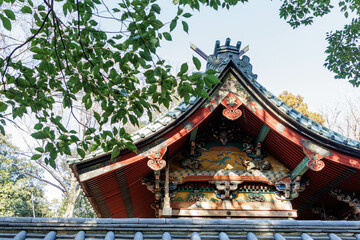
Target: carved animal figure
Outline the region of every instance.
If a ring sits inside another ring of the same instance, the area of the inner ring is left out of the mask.
[[[245,168],[246,166],[247,171],[249,171],[253,169],[261,170],[268,170],[272,167],[271,166],[270,162],[263,160],[259,161],[253,160],[241,159],[243,164]]]
[[[181,161],[181,167],[186,169],[190,169],[194,171],[199,169],[201,165],[201,162],[197,159],[186,158]]]

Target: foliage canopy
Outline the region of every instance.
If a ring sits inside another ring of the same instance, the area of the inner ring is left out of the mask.
[[[309,111],[308,109],[308,105],[303,101],[304,99],[300,94],[296,95],[296,96],[291,93],[287,91],[283,91],[279,96],[279,98],[291,107],[293,108],[305,116],[316,122],[320,123],[320,124],[324,125],[325,121],[324,117],[319,113]]]
[[[27,175],[28,174],[40,176],[41,172],[35,165],[28,161],[25,161],[19,157],[14,146],[12,146],[4,136],[0,135],[0,216],[43,217],[51,217],[51,211],[48,204],[44,199],[44,190],[42,185],[38,183],[35,179]]]
[[[157,53],[162,41],[172,41],[172,30],[180,26],[186,33],[190,29],[187,20],[193,15],[188,10],[200,10],[200,5],[215,9],[231,7],[248,0],[173,0],[174,6],[178,9],[176,14],[167,24],[160,20],[162,9],[156,0],[121,0],[112,4],[99,0],[45,0],[37,4],[30,0],[0,0],[2,27],[10,32],[20,15],[30,19],[29,34],[24,43],[10,42],[11,49],[8,54],[0,59],[1,75],[0,132],[4,133],[5,120],[12,121],[26,114],[31,114],[38,120],[34,125],[35,132],[31,135],[36,139],[44,140],[48,143],[43,147],[38,147],[33,159],[43,158],[45,162],[55,167],[55,160],[59,154],[71,155],[73,148],[83,158],[86,151],[94,151],[100,147],[105,151],[113,150],[113,158],[125,147],[132,150],[136,148],[122,125],[130,122],[135,125],[139,123],[139,118],[146,113],[151,120],[152,112],[162,105],[168,107],[175,89],[179,96],[189,101],[190,95],[208,97],[204,87],[219,83],[212,77],[204,77],[204,75],[214,76],[215,72],[210,70],[205,73],[188,74],[188,63],[183,64],[176,76],[171,73],[171,68]],[[325,64],[339,78],[347,79],[355,86],[360,85],[359,60],[360,55],[357,40],[359,36],[359,18],[360,4],[355,0],[340,0],[339,5],[347,18],[352,13],[356,14],[352,22],[342,30],[328,34],[328,57]],[[298,0],[284,0],[280,10],[280,17],[286,19],[292,27],[311,24],[314,17],[322,16],[330,12],[333,7],[329,0],[316,0],[312,1]],[[78,118],[77,104],[83,104],[87,111],[91,111],[95,119],[95,125],[85,125]],[[77,130],[71,127],[73,121],[86,126],[85,136],[80,140]],[[56,110],[59,103],[69,111],[64,115],[59,115]],[[101,21],[111,21],[112,28],[101,27]],[[194,57],[193,62],[198,71],[201,66],[200,61]],[[21,54],[27,56],[32,60],[27,62],[20,59]]]

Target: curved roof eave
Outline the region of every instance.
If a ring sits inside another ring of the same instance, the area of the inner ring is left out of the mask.
[[[288,126],[293,130],[300,133],[311,140],[327,148],[334,150],[338,152],[358,158],[360,158],[360,142],[342,135],[308,118],[291,107],[270,92],[255,79],[250,80],[231,59],[224,69],[224,72],[232,68],[236,68],[232,72],[236,75],[238,79],[243,79],[246,85],[247,91],[262,103],[263,107],[278,117]]]
[[[293,130],[300,133],[311,140],[325,147],[350,156],[360,158],[360,142],[346,137],[310,119],[297,111],[275,96],[257,81],[257,75],[250,73],[244,73],[238,62],[236,64],[231,58],[227,63],[216,69],[219,71],[218,76],[221,80],[230,70],[239,79],[243,79],[246,90],[261,103],[265,109],[277,116],[288,126]],[[183,101],[165,114],[145,127],[138,130],[130,136],[138,148],[140,148],[154,141],[172,130],[176,125],[184,120],[197,110],[207,99],[192,96],[188,104]],[[94,160],[98,160],[104,158],[108,158],[112,152],[104,152],[100,150],[88,156],[81,160],[76,160],[72,162],[74,164],[83,163]],[[130,150],[123,150],[121,155],[126,154]],[[218,84],[209,92],[213,92],[217,88]],[[243,57],[248,58],[245,54]]]

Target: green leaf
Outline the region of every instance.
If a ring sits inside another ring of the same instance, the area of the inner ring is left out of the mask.
[[[168,32],[164,32],[163,35],[166,40],[171,41],[172,41],[172,37],[171,36]]]
[[[88,96],[85,100],[85,106],[86,110],[90,109],[92,106],[92,100],[90,95],[88,95]]]
[[[11,31],[11,23],[9,19],[0,14],[0,17],[2,21],[4,28],[8,30],[9,31]]]
[[[180,72],[181,71],[183,73],[187,72],[188,71],[188,67],[187,63],[183,63],[181,66]]]
[[[8,9],[7,9],[3,11],[5,12],[5,13],[8,18],[12,20],[15,20],[15,14],[13,13],[14,12]]]
[[[0,112],[2,112],[6,111],[7,108],[7,104],[3,103],[5,102],[0,102]]]
[[[158,14],[160,14],[161,9],[159,5],[157,4],[153,4],[151,8],[152,10]]]
[[[35,150],[39,152],[44,153],[44,149],[40,147],[36,147]]]
[[[48,138],[47,134],[45,132],[41,131],[37,132],[34,133],[30,135],[32,136],[32,137],[36,139],[44,139]]]
[[[55,159],[50,158],[49,163],[52,168],[56,169],[56,166]]]
[[[36,154],[32,156],[31,159],[32,160],[36,160],[40,158],[41,158],[41,154]]]
[[[186,18],[189,18],[193,15],[189,13],[184,13],[186,14],[181,15]]]
[[[112,151],[111,155],[111,159],[113,159],[118,157],[120,153],[120,147],[117,145],[116,144]]]
[[[200,70],[201,66],[201,63],[199,59],[194,56],[193,57],[192,59],[195,66],[197,70]]]
[[[170,24],[170,32],[174,30],[177,24],[177,19],[173,19]]]
[[[27,13],[32,14],[32,10],[29,6],[25,6],[21,8],[21,12],[23,13]]]
[[[35,124],[34,128],[35,130],[39,130],[42,129],[43,125],[40,123],[36,123],[38,124]]]
[[[55,148],[53,148],[52,150],[51,148],[50,155],[51,160],[52,159],[56,159],[57,155],[57,152]]]
[[[188,24],[184,21],[182,21],[183,29],[187,34],[188,32],[188,28],[189,30]]]
[[[216,76],[212,75],[206,75],[205,78],[212,84],[217,84],[221,82],[219,80]]]
[[[83,149],[79,148],[77,148],[77,152],[81,158],[85,158],[85,151]]]

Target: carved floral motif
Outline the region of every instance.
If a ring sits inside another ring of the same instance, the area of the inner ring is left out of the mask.
[[[227,118],[231,120],[235,120],[239,118],[242,114],[241,110],[238,109],[238,107],[243,103],[231,92],[229,92],[229,93],[221,103],[222,105],[226,107],[227,108],[223,110],[223,115]]]
[[[307,148],[305,144],[303,150],[306,155],[310,160],[307,164],[307,165],[310,169],[314,171],[318,171],[322,170],[325,166],[325,164],[321,159],[325,158],[324,157],[324,155],[322,155],[319,153],[314,151]]]
[[[149,159],[147,163],[148,167],[155,171],[158,171],[162,169],[166,166],[166,161],[162,159],[162,157],[164,154],[166,150],[162,152],[164,153],[159,152],[155,152],[155,153],[148,156]]]

